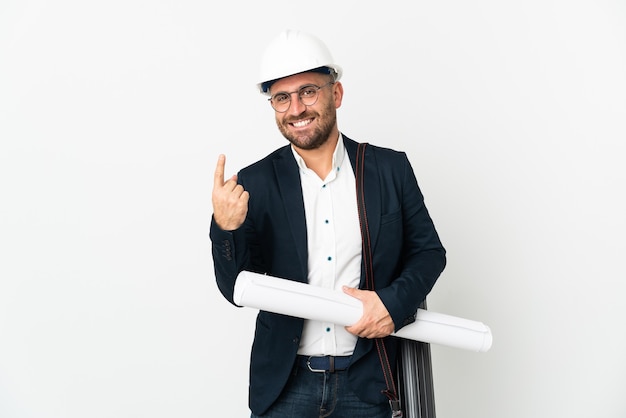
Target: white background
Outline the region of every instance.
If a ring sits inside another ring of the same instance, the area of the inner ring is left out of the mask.
[[[281,1],[117,0],[108,2],[3,0],[0,11],[0,418],[246,417],[248,359],[255,311],[234,308],[220,296],[214,281],[208,234],[213,169],[219,153],[226,153],[228,175],[285,143],[274,125],[272,109],[255,90],[257,66],[263,47],[286,26],[311,31],[326,41],[344,70],[345,99],[339,113],[339,128],[352,138],[407,151],[447,251],[450,263],[429,297],[429,309],[484,322],[492,328],[495,344],[486,354],[432,345],[437,416],[443,418],[626,417],[626,272],[624,267],[626,222],[626,2],[615,0],[448,1],[386,2],[348,1]]]

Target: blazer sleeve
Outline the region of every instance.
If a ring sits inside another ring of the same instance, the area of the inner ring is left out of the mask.
[[[230,303],[237,306],[233,300],[234,286],[238,275],[244,268],[249,257],[248,252],[248,247],[246,243],[246,236],[243,226],[236,230],[230,231],[222,230],[216,223],[212,216],[210,227],[210,237],[212,248],[212,254],[216,279],[219,290]]]
[[[400,212],[401,232],[401,236],[391,236],[402,242],[398,265],[394,270],[392,279],[388,285],[378,289],[377,293],[389,312],[394,322],[396,331],[405,326],[415,321],[415,315],[419,306],[426,298],[446,265],[446,252],[441,242],[433,222],[424,203],[424,199],[409,161],[405,153],[400,153],[403,162],[394,166],[401,167],[400,173],[395,175],[394,185],[395,193],[399,195]],[[386,260],[378,258],[380,263],[384,264]],[[386,258],[394,258],[387,253]]]

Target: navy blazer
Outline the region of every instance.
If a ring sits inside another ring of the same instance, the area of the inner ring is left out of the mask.
[[[393,319],[396,331],[415,320],[416,311],[445,267],[445,252],[425,205],[413,171],[405,153],[369,145],[365,153],[364,173],[366,206],[372,246],[375,289]],[[222,231],[212,219],[210,231],[215,272],[218,286],[225,298],[232,303],[235,280],[240,271],[247,270],[307,283],[307,232],[299,169],[288,144],[239,172],[238,181],[250,195],[248,213],[243,227],[233,231]],[[287,381],[296,357],[303,326],[303,319],[262,311],[258,313],[250,363],[249,407],[254,414],[262,415],[278,397]],[[379,403],[388,401],[382,391],[387,388],[373,340],[359,338],[347,373],[351,388],[364,402]],[[343,135],[344,143],[353,168],[356,164],[357,143]],[[397,354],[397,337],[387,337],[385,343],[390,361],[395,362]],[[360,286],[364,287],[363,265]]]

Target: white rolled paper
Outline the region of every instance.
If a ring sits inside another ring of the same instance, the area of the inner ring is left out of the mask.
[[[324,321],[346,326],[352,325],[362,317],[362,305],[360,301],[342,292],[293,281],[242,270],[236,281],[234,291],[234,301],[237,305],[311,320]],[[421,309],[418,309],[415,322],[404,327],[394,334],[397,337],[480,352],[488,352],[492,343],[492,335],[489,327],[480,322]]]

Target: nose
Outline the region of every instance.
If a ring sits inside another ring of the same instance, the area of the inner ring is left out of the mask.
[[[290,105],[288,109],[288,113],[296,115],[298,115],[302,113],[306,110],[306,105],[304,105],[301,101],[299,97],[299,93],[298,92],[295,92],[291,93],[291,98]]]

